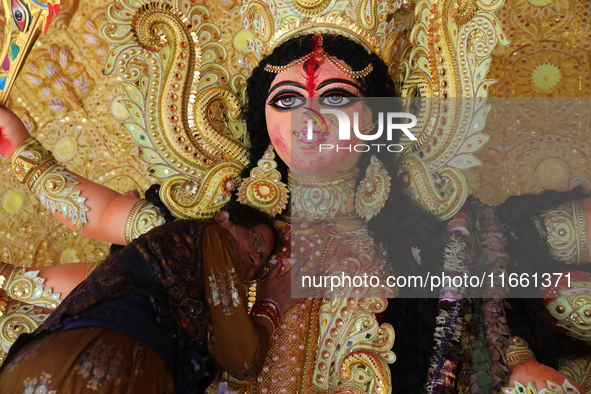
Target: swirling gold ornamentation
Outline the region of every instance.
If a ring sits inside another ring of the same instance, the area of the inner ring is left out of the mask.
[[[379,368],[383,362],[378,355],[372,352],[360,350],[347,355],[343,361],[340,371],[341,379],[345,382],[353,382],[360,386],[364,387],[364,392],[385,394],[390,392],[390,388],[388,384],[383,384],[390,380],[389,368]],[[376,376],[376,372],[381,373],[381,376]]]
[[[27,304],[16,303],[12,302],[8,306],[4,312],[4,316],[0,316],[0,364],[1,364],[12,345],[21,334],[26,333],[30,333],[37,329],[41,324],[49,315],[46,310],[39,306]]]
[[[167,4],[161,3],[144,4],[134,15],[131,24],[134,39],[143,49],[154,51],[160,51],[168,42],[166,36],[158,25],[162,22],[161,12],[169,12],[178,17],[185,25],[187,29],[191,29],[189,21],[177,10]]]
[[[222,183],[227,174],[237,178],[248,162],[244,124],[239,121],[244,87],[239,83],[244,79],[237,75],[232,77],[223,64],[227,51],[219,42],[221,31],[209,21],[209,12],[206,7],[183,0],[165,3],[124,0],[108,5],[107,14],[109,21],[101,32],[108,41],[117,45],[106,59],[104,73],[117,72],[123,79],[128,98],[124,102],[133,122],[124,124],[140,148],[140,158],[149,164],[151,175],[163,181],[159,196],[175,216],[186,218],[209,218],[222,206],[229,201],[230,193]],[[199,189],[187,194],[187,185],[195,185]],[[219,163],[226,163],[227,169],[218,168]],[[187,10],[186,16],[179,10]]]
[[[460,27],[472,19],[475,13],[478,9],[477,5],[476,0],[457,0],[454,6],[452,14],[453,19]]]
[[[299,221],[321,222],[322,221],[338,219],[352,219],[351,213],[347,213],[348,204],[355,198],[355,184],[360,172],[356,167],[352,169],[339,172],[328,175],[318,175],[290,173],[290,188],[292,204],[291,205],[293,218]]]
[[[38,276],[39,271],[27,271],[25,267],[16,267],[9,264],[0,265],[0,288],[5,290],[8,296],[12,299],[53,309],[57,307],[61,301],[59,293],[53,293],[52,288],[44,289],[44,285],[45,279]]]
[[[1,364],[10,347],[22,332],[31,332],[38,328],[45,319],[49,316],[48,309],[55,309],[61,301],[59,293],[53,293],[52,289],[44,289],[45,278],[38,277],[39,271],[27,271],[25,267],[17,267],[11,264],[0,263],[0,364]]]
[[[390,372],[387,364],[395,362],[395,356],[391,349],[394,342],[394,331],[391,325],[387,324],[378,325],[374,315],[384,310],[387,305],[387,300],[378,298],[325,298],[320,311],[320,329],[318,355],[312,382],[320,389],[313,392],[326,393],[337,387],[343,390],[349,390],[354,393],[387,393],[391,391]],[[328,368],[327,365],[334,365],[334,368]]]
[[[364,178],[361,182],[356,193],[355,200],[355,210],[360,217],[368,221],[379,213],[384,206],[390,192],[390,188],[391,178],[379,160],[374,156],[372,156],[370,165],[368,167]]]
[[[331,0],[293,0],[292,3],[295,9],[305,15],[310,16],[316,15],[323,12],[326,7],[333,1]]]
[[[67,172],[64,166],[56,164],[49,168],[44,173],[40,175],[35,184],[31,187],[31,191],[37,195],[42,205],[50,209],[52,213],[58,211],[66,218],[71,220],[72,226],[73,224],[78,232],[83,224],[87,223],[86,213],[90,210],[85,204],[86,198],[81,195],[79,190],[73,190],[78,183],[75,176]]]
[[[490,67],[492,48],[499,43],[503,45],[509,44],[494,13],[503,3],[498,1],[493,4],[468,0],[460,2],[420,0],[415,7],[416,22],[409,36],[410,56],[400,63],[402,90],[403,97],[429,97],[417,118],[419,122],[412,132],[419,139],[410,149],[406,149],[400,160],[407,181],[405,190],[424,208],[442,220],[452,217],[461,207],[467,194],[467,183],[460,171],[481,164],[473,154],[487,142],[489,137],[482,133],[490,107],[486,103],[487,90],[493,82],[485,78]],[[411,143],[403,136],[403,144]],[[444,185],[446,190],[437,187]]]
[[[452,168],[446,168],[440,171],[437,175],[433,175],[417,153],[405,155],[404,160],[401,162],[399,174],[402,180],[405,190],[418,205],[429,210],[434,215],[443,220],[448,219],[453,216],[465,201],[467,194],[467,186],[466,181],[462,174],[456,169]]]
[[[558,291],[558,295],[546,305],[546,309],[556,321],[555,325],[561,330],[565,331],[567,335],[581,340],[587,343],[591,342],[591,295],[591,282],[574,280],[569,284],[570,288],[563,289]]]

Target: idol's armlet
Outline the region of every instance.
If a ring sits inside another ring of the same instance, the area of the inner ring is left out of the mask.
[[[552,258],[566,264],[585,264],[590,262],[589,245],[589,224],[591,224],[591,198],[572,201],[554,208],[548,209],[542,212],[536,222],[540,235],[546,239]]]

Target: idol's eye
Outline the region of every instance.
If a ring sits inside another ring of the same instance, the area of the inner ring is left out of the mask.
[[[304,104],[305,100],[301,97],[291,94],[279,94],[279,95],[270,100],[269,103],[271,106],[279,110],[288,110],[297,108]]]
[[[344,106],[348,104],[352,101],[349,97],[345,97],[341,95],[337,94],[333,94],[322,99],[322,103],[329,106]]]
[[[28,30],[29,22],[29,16],[28,9],[23,8],[21,4],[15,0],[12,0],[12,11],[13,19],[18,27],[22,32],[26,32]]]

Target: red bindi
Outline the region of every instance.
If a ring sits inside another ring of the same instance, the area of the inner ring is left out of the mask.
[[[316,89],[318,76],[317,71],[320,65],[324,60],[323,40],[321,35],[314,35],[314,48],[312,54],[305,62],[303,67],[305,72],[306,85],[306,89],[309,97],[314,97],[315,91]]]

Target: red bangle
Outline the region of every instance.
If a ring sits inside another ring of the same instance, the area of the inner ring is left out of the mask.
[[[272,336],[277,328],[277,327],[275,323],[271,317],[265,314],[261,313],[256,313],[252,314],[252,317],[261,317],[266,319],[271,322],[272,326],[272,330],[271,334]]]

